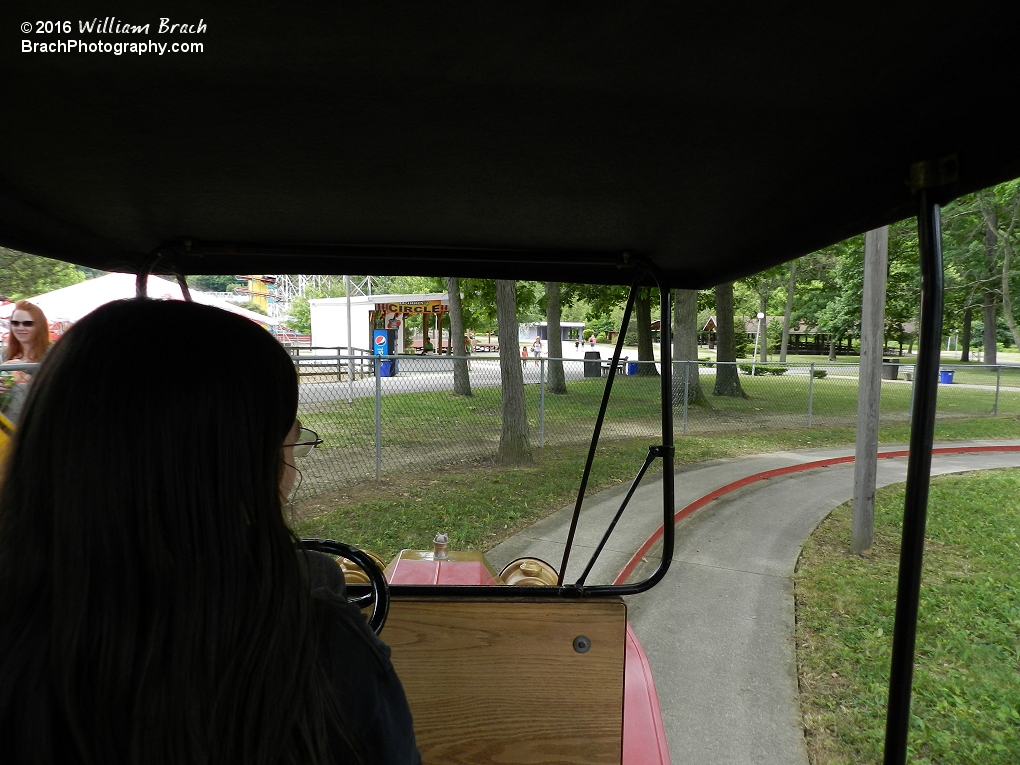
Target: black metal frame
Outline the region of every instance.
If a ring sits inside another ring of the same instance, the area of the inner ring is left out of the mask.
[[[671,310],[671,293],[657,269],[645,264],[635,276],[624,315],[624,319],[609,369],[609,373],[579,489],[557,585],[549,587],[502,587],[446,585],[390,585],[391,595],[436,598],[478,597],[493,598],[531,598],[540,599],[630,595],[646,591],[662,580],[669,568],[674,547],[675,531],[673,520],[675,497],[672,395]],[[652,446],[631,487],[581,577],[574,584],[564,584],[564,577],[591,467],[622,352],[623,340],[640,286],[649,275],[660,288],[660,382],[662,406],[662,444]],[[627,506],[642,477],[655,459],[662,459],[663,523],[662,556],[656,569],[648,578],[634,584],[585,586],[584,582]]]
[[[901,765],[906,762],[913,668],[928,496],[929,489],[938,385],[938,371],[941,345],[944,283],[939,205],[932,201],[926,188],[918,192],[918,230],[921,276],[920,342],[915,376],[900,562],[892,649],[884,758],[885,765]]]

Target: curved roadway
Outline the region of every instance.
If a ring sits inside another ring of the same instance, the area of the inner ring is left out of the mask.
[[[792,574],[804,540],[832,509],[853,497],[853,461],[815,468],[810,463],[853,456],[853,447],[779,453],[714,461],[679,471],[675,477],[677,511],[748,475],[799,467],[810,469],[757,481],[717,497],[677,524],[677,545],[666,578],[650,591],[628,599],[629,619],[646,650],[653,670],[673,763],[808,765],[799,704],[794,643],[794,607]],[[648,543],[662,523],[661,480],[650,479],[642,484],[588,579],[590,584],[611,582],[625,569],[642,579],[656,563],[661,547]],[[497,569],[523,554],[540,557],[559,567],[572,508],[565,508],[493,549],[487,555]],[[621,486],[586,499],[568,570],[568,582],[578,577],[628,487]],[[1020,441],[937,444],[941,448],[1005,447],[1010,450],[934,455],[933,475],[999,467],[1020,467]],[[904,481],[906,457],[878,460],[878,486]],[[635,552],[648,548],[642,559],[630,560]],[[905,447],[882,447],[881,452],[902,451]]]

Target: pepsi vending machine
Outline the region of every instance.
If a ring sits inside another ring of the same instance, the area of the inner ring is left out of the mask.
[[[392,353],[391,349],[395,346],[397,330],[393,329],[380,328],[372,330],[372,342],[373,354],[376,356],[387,356]],[[396,375],[396,360],[382,359],[377,361],[380,365],[380,376],[385,377],[391,377]]]

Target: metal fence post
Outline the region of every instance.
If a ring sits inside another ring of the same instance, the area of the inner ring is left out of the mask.
[[[376,481],[380,480],[381,476],[381,450],[382,434],[381,411],[381,357],[375,356],[375,363],[375,453]]]
[[[685,360],[684,392],[682,422],[682,435],[686,435],[687,422],[688,416],[689,388],[690,366],[690,360]]]
[[[813,397],[813,386],[815,378],[815,363],[811,361],[809,372],[808,408],[807,413],[807,427],[811,429],[812,423]]]
[[[348,403],[353,403],[353,393],[354,389],[353,386],[355,374],[353,351],[352,347],[347,349],[348,357]]]
[[[545,397],[545,366],[546,358],[540,356],[540,400],[539,423],[539,446],[544,448],[544,431]]]
[[[337,359],[337,381],[340,382],[342,381],[342,365],[341,350],[338,346],[336,349]]]
[[[997,416],[997,412],[1000,394],[1001,378],[1001,366],[997,366],[996,369],[997,377],[995,395],[992,414],[993,416]]]

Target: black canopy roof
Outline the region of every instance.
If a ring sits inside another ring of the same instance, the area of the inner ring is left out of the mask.
[[[0,245],[106,269],[136,271],[160,256],[155,269],[192,273],[352,273],[493,276],[600,282],[624,282],[623,261],[651,259],[675,286],[705,287],[762,269],[915,212],[907,177],[912,162],[943,159],[942,200],[1020,175],[1020,143],[1011,104],[1018,3],[942,0],[852,3],[454,2],[404,3],[193,4],[96,6],[85,15],[79,2],[6,4],[0,96]],[[201,53],[23,53],[24,44],[70,41],[88,44],[202,43]],[[72,33],[21,33],[21,24],[67,19]],[[195,34],[159,33],[160,18],[169,14],[169,23],[203,24]],[[148,33],[117,33],[125,25],[149,25]],[[94,31],[80,31],[79,23],[95,20]]]

